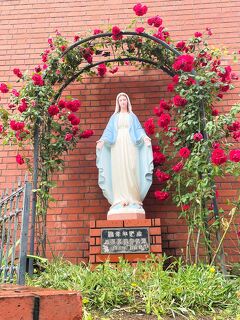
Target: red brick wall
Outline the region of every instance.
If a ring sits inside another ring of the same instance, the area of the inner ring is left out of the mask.
[[[83,128],[89,128],[95,131],[94,137],[80,142],[75,150],[65,157],[66,161],[66,167],[63,173],[56,175],[57,187],[53,192],[57,202],[51,205],[48,215],[48,236],[53,252],[62,254],[72,261],[77,262],[88,259],[89,251],[89,220],[105,219],[108,208],[108,204],[97,184],[97,170],[95,164],[95,142],[99,137],[114,109],[116,94],[121,91],[127,92],[131,99],[134,111],[142,122],[152,114],[152,108],[162,98],[166,97],[166,87],[168,77],[160,71],[139,71],[132,67],[121,69],[117,75],[109,75],[103,79],[84,79],[83,84],[72,84],[64,93],[80,99],[83,105],[80,115]],[[73,1],[51,0],[14,0],[10,1],[2,0],[1,5],[0,36],[1,49],[0,54],[0,82],[16,83],[12,71],[13,67],[18,67],[22,70],[29,69],[30,73],[36,64],[41,63],[40,53],[47,47],[47,38],[54,35],[55,28],[70,39],[77,33],[83,35],[87,30],[91,30],[97,27],[104,29],[106,24],[117,25],[124,28],[134,16],[132,8],[136,1],[90,1],[77,0]],[[213,34],[210,44],[216,46],[227,47],[230,52],[240,50],[239,20],[240,4],[238,0],[224,0],[220,2],[216,0],[182,1],[175,0],[169,1],[147,1],[143,3],[149,6],[147,17],[159,13],[174,40],[184,40],[193,35],[195,31],[204,31],[206,27],[212,28]],[[183,221],[177,219],[178,214],[175,206],[169,201],[161,204],[154,200],[153,192],[158,187],[155,181],[144,203],[148,218],[161,218],[163,242],[163,249],[167,254],[176,255],[181,255],[186,241],[186,229]],[[24,168],[16,167],[15,160],[16,149],[5,146],[0,148],[0,180],[2,188],[14,180],[17,175],[24,173]],[[226,201],[228,197],[234,198],[239,190],[239,182],[231,179],[218,182],[218,188],[220,192],[220,203],[226,210]],[[238,255],[236,248],[236,236],[233,241],[234,232],[230,232],[225,245],[232,261],[237,261]],[[221,112],[226,111],[232,104],[238,100],[239,85],[233,93],[228,94],[221,106]],[[230,55],[226,53],[225,60],[226,64],[230,62]],[[239,71],[239,65],[235,65],[234,70]],[[7,102],[2,98],[3,103]]]

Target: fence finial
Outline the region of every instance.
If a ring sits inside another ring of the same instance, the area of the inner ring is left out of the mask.
[[[25,173],[25,177],[24,181],[27,182],[28,182],[28,172]]]

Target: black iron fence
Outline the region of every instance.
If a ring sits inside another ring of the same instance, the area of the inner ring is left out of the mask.
[[[28,236],[29,223],[30,201],[32,188],[31,183],[27,181],[27,176],[23,184],[19,179],[17,187],[10,190],[6,189],[2,194],[0,201],[0,283],[12,283],[16,281],[19,284],[25,284],[25,277],[29,234]]]

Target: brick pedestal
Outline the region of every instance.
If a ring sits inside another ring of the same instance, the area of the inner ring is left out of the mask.
[[[82,305],[81,296],[79,292],[37,288],[33,287],[9,285],[0,285],[0,320],[31,320],[35,319],[44,320],[82,320]]]
[[[104,220],[90,221],[90,255],[89,259],[91,263],[96,264],[104,262],[108,260],[111,262],[118,262],[119,257],[122,257],[130,262],[145,261],[150,255],[146,253],[129,253],[107,254],[101,254],[101,230],[105,228],[113,229],[116,228],[136,228],[147,227],[149,228],[150,244],[150,252],[156,254],[162,254],[161,226],[161,223],[159,218],[155,219],[128,220],[113,220],[115,221]]]

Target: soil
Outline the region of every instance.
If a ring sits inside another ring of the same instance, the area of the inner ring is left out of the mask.
[[[96,313],[92,314],[93,318],[93,320],[157,320],[157,316],[153,315],[140,314],[132,314],[128,312],[120,311],[122,312],[112,312],[108,314],[106,314]],[[186,318],[180,317],[174,317],[176,318],[170,317],[163,317],[162,320],[173,320],[171,319],[180,320],[186,320]],[[197,319],[199,320],[210,320],[213,318],[206,317],[200,318]]]

